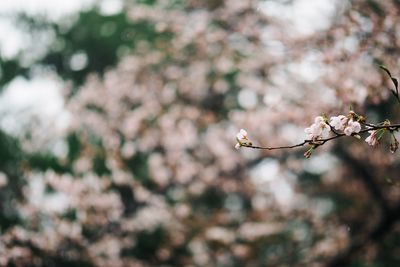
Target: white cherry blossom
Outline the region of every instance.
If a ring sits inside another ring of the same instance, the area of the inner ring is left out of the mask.
[[[235,146],[236,149],[238,149],[242,146],[251,146],[252,144],[248,138],[248,135],[246,130],[242,129],[239,129],[241,130],[237,133],[236,138],[238,143]]]
[[[352,120],[349,120],[349,121],[346,128],[344,129],[344,133],[348,136],[353,135],[351,134],[356,133],[360,132],[361,128],[361,127],[360,123]]]
[[[240,129],[240,130],[237,134],[236,136],[238,140],[243,140],[248,139],[247,136],[247,131],[243,129]]]
[[[315,140],[323,138],[327,138],[331,129],[329,125],[325,122],[325,119],[321,116],[319,116],[315,118],[314,123],[309,127],[305,129],[305,133],[307,134],[307,138],[310,139]]]
[[[338,115],[340,116],[334,116],[330,118],[330,124],[334,129],[342,131],[344,130],[348,121],[348,119],[347,117],[343,115]]]
[[[365,139],[365,143],[366,141],[370,146],[374,146],[378,144],[379,142],[378,138],[377,137],[377,130],[372,130],[374,131],[367,131],[371,134]]]

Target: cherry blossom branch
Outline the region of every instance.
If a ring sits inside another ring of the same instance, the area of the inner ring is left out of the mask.
[[[257,149],[272,150],[285,149],[289,149],[299,147],[301,147],[307,144],[314,145],[322,145],[327,142],[331,140],[346,136],[344,133],[335,133],[335,136],[330,137],[328,138],[315,140],[309,139],[307,139],[300,143],[293,145],[286,146],[268,147],[249,145],[243,144],[242,147],[245,147]],[[400,129],[400,124],[392,124],[394,125],[386,126],[373,126],[373,127],[361,130],[359,133],[365,133],[372,130],[385,129],[391,131],[395,131]],[[358,135],[356,134],[352,134],[352,136]]]
[[[242,147],[265,150],[269,150],[290,149],[304,146],[308,144],[312,147],[303,154],[306,158],[310,157],[313,151],[313,150],[329,141],[346,136],[352,136],[359,139],[361,138],[360,134],[367,132],[371,134],[364,140],[370,145],[373,146],[377,145],[384,135],[385,133],[389,132],[391,136],[390,150],[392,153],[396,152],[400,145],[393,132],[400,130],[400,124],[391,124],[389,120],[386,120],[378,124],[367,123],[365,117],[357,114],[353,111],[351,109],[347,116],[341,115],[331,117],[329,121],[326,116],[317,116],[311,126],[305,129],[308,139],[306,139],[302,142],[294,145],[270,147],[258,146],[254,145],[249,139],[245,130],[242,128],[236,136],[237,142],[235,146],[236,150]],[[395,88],[394,90],[390,90],[400,104],[399,81],[393,77],[391,73],[386,67],[381,65],[380,68],[385,71],[390,78]],[[332,132],[335,136],[330,136]],[[363,124],[365,128],[361,129]]]
[[[271,147],[265,146],[259,146],[253,145],[249,139],[245,130],[241,129],[237,136],[237,141],[236,148],[244,147],[263,150],[269,150],[290,149],[304,146],[308,144],[312,147],[305,153],[305,157],[310,157],[313,150],[329,141],[346,136],[352,136],[360,139],[360,134],[368,132],[372,134],[364,140],[371,145],[376,145],[383,136],[384,132],[389,131],[394,139],[391,145],[391,151],[394,152],[398,149],[399,144],[393,134],[394,131],[398,131],[400,128],[400,124],[392,124],[388,121],[385,121],[377,125],[366,123],[363,117],[358,115],[351,111],[347,117],[342,115],[331,118],[331,123],[328,122],[327,119],[320,116],[315,119],[315,123],[304,131],[312,138],[306,139],[300,143],[292,145]],[[361,129],[360,123],[355,120],[359,120],[367,128]],[[327,136],[331,130],[335,136]],[[344,131],[342,133],[336,130]]]

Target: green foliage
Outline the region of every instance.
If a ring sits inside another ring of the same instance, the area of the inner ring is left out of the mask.
[[[72,133],[68,135],[66,139],[67,140],[68,148],[68,158],[70,162],[73,162],[79,155],[81,148],[81,144],[79,139],[77,135],[77,133]]]
[[[140,4],[150,5],[154,5],[157,1],[158,0],[138,0],[136,1]]]
[[[100,176],[102,175],[109,174],[110,174],[110,171],[106,165],[106,160],[104,154],[105,153],[97,153],[93,160],[93,168],[94,172]]]
[[[51,23],[42,18],[33,18],[26,15],[20,15],[18,22],[28,30],[33,30],[37,32],[48,30],[54,31],[56,37],[50,45],[50,48],[43,57],[32,65],[39,64],[53,68],[63,79],[72,81],[77,86],[83,83],[88,74],[95,73],[102,75],[109,68],[116,65],[122,56],[132,52],[137,46],[139,42],[143,41],[152,48],[157,49],[163,47],[162,43],[169,40],[173,37],[172,33],[167,31],[161,32],[157,32],[153,23],[148,21],[130,21],[126,15],[125,10],[120,13],[113,15],[104,15],[96,8],[90,10],[81,12],[77,17],[76,21],[69,27],[55,23]],[[19,64],[18,59],[0,62],[3,75],[1,83],[4,84],[11,80],[18,74],[27,74],[30,68],[24,68]],[[82,58],[78,67],[74,67],[71,63],[78,54]],[[147,4],[152,4],[153,1],[143,1]]]
[[[54,67],[62,78],[72,80],[74,83],[81,84],[89,73],[95,72],[95,73],[103,74],[107,67],[115,65],[118,61],[118,48],[125,47],[129,50],[133,48],[138,38],[148,38],[153,37],[154,31],[151,25],[145,22],[132,23],[128,21],[124,13],[108,16],[101,15],[97,10],[91,10],[86,12],[81,13],[76,23],[69,29],[65,31],[57,25],[53,26],[57,36],[53,48],[43,59],[43,63]],[[74,70],[69,63],[71,59],[77,52],[82,53],[87,56],[87,65],[80,70]],[[54,49],[58,46],[62,46],[62,49]]]
[[[373,0],[369,0],[367,1],[370,7],[373,11],[375,13],[380,16],[384,16],[385,14],[384,10],[381,7],[378,2],[378,1]]]
[[[27,161],[30,167],[37,170],[44,171],[49,170],[53,170],[59,173],[63,173],[72,171],[66,166],[64,166],[60,163],[58,158],[54,155],[50,153],[42,152],[38,153],[35,153],[27,156]]]
[[[0,170],[7,172],[13,172],[15,165],[22,157],[22,152],[16,139],[8,135],[4,132],[0,130],[0,148],[1,146],[0,153]]]
[[[214,187],[210,187],[203,193],[197,197],[194,198],[190,200],[190,203],[192,203],[192,207],[196,210],[207,215],[210,212],[218,210],[222,208],[224,203],[225,195],[227,195],[218,188]]]
[[[134,175],[135,179],[136,179],[142,183],[145,187],[150,188],[154,188],[155,184],[154,183],[151,179],[149,175],[148,164],[148,155],[143,153],[138,153],[129,159],[125,160],[125,163],[128,168]]]
[[[0,130],[0,171],[8,176],[8,182],[7,186],[0,188],[0,227],[2,231],[20,222],[20,220],[17,212],[13,206],[13,201],[21,196],[21,186],[23,182],[20,168],[21,166],[22,152],[16,139],[13,138]]]
[[[28,68],[25,68],[19,64],[18,60],[16,59],[5,60],[0,57],[0,91],[2,90],[4,85],[11,81],[12,79],[18,75],[22,75],[26,77]]]
[[[160,246],[161,246],[166,234],[164,230],[160,226],[153,231],[145,231],[141,232],[137,235],[135,240],[135,244],[132,248],[123,250],[121,253],[122,257],[132,256],[136,257],[140,259],[150,260],[151,261],[155,259],[155,253]]]

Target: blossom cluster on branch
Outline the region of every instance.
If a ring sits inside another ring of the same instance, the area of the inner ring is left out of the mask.
[[[377,146],[385,133],[390,133],[392,138],[390,146],[390,152],[395,153],[399,147],[399,143],[393,132],[400,130],[400,124],[391,124],[389,120],[376,124],[367,123],[364,118],[351,111],[348,116],[340,115],[331,117],[329,121],[325,116],[318,116],[314,119],[314,123],[303,131],[307,134],[307,138],[301,143],[295,145],[278,147],[271,147],[253,146],[253,145],[249,138],[246,130],[242,129],[238,132],[236,138],[237,142],[235,148],[245,147],[270,150],[279,149],[291,148],[303,146],[308,144],[312,147],[304,154],[307,158],[311,156],[312,151],[319,146],[323,145],[327,142],[340,137],[351,136],[359,139],[362,137],[358,134],[368,132],[369,136],[364,140],[371,146]],[[363,129],[361,125],[365,126]]]
[[[387,119],[381,123],[375,124],[367,122],[366,118],[350,110],[347,116],[343,115],[333,116],[328,119],[326,115],[316,117],[313,124],[306,128],[304,131],[307,135],[307,138],[302,142],[298,144],[288,146],[270,147],[254,146],[248,137],[247,131],[242,129],[237,133],[236,138],[237,142],[235,148],[245,147],[270,150],[283,149],[299,147],[306,145],[310,145],[310,147],[304,154],[305,158],[309,158],[314,150],[319,146],[323,145],[327,142],[340,137],[351,136],[361,140],[361,137],[359,134],[368,132],[369,136],[364,140],[371,146],[376,146],[387,132],[391,134],[390,152],[395,153],[399,147],[399,143],[393,132],[400,130],[400,124],[393,124]],[[398,80],[392,76],[389,70],[385,66],[380,66],[390,77],[395,89],[391,91],[398,101]]]

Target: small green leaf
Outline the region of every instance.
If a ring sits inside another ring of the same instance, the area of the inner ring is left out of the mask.
[[[376,135],[377,137],[378,142],[383,136],[386,131],[386,129],[384,128],[380,129],[379,129]]]

